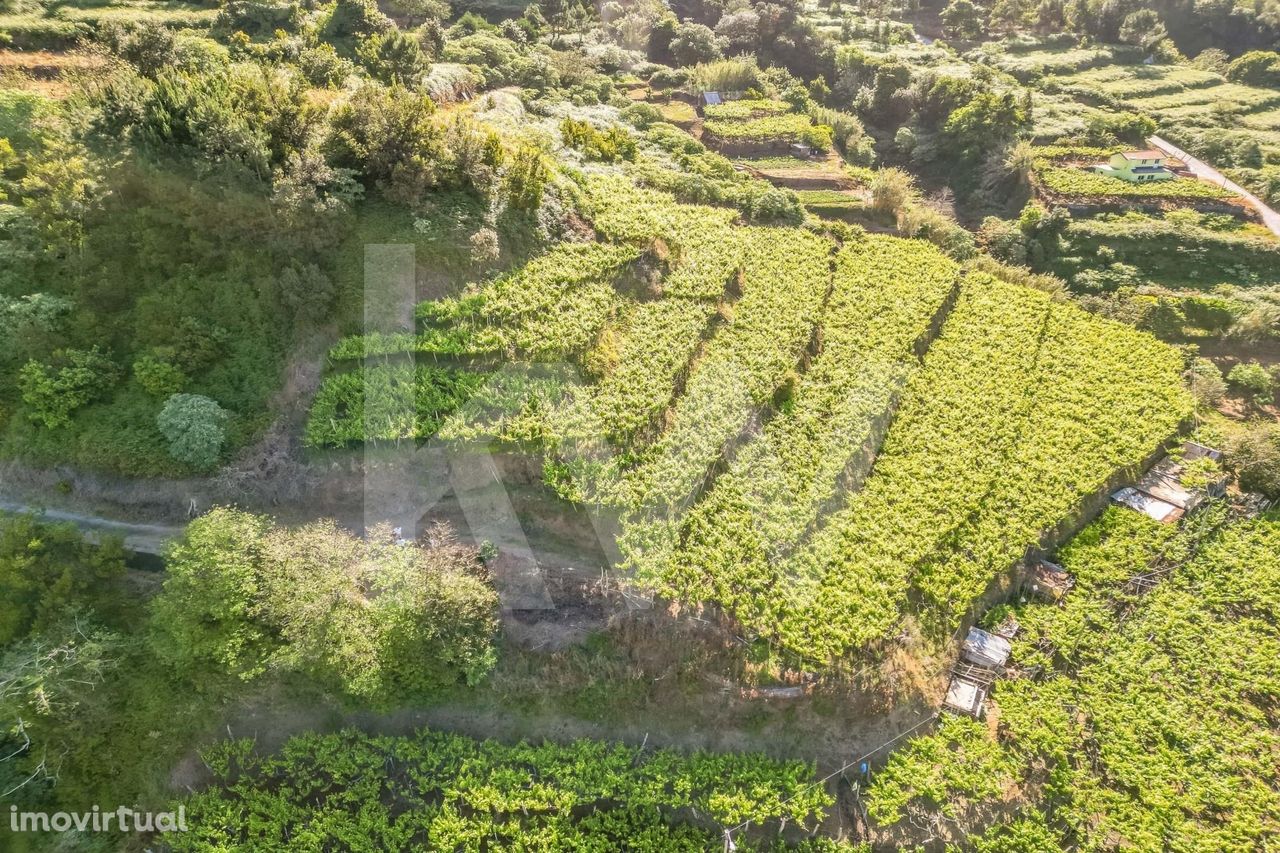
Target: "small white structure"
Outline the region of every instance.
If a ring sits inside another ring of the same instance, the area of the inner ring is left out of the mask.
[[[1157,521],[1164,522],[1170,522],[1175,521],[1183,515],[1183,510],[1173,504],[1150,495],[1131,487],[1125,487],[1112,494],[1111,498],[1116,503],[1130,508],[1147,515]]]
[[[710,106],[719,105],[724,102],[720,93],[713,91],[704,91],[701,95],[702,106]]]
[[[981,717],[987,693],[986,687],[973,681],[959,677],[954,677],[951,682],[942,707],[977,718]]]
[[[1009,658],[1012,648],[1009,639],[973,626],[969,631],[962,647],[962,655],[963,659],[978,666],[987,667],[995,669],[1003,666]]]

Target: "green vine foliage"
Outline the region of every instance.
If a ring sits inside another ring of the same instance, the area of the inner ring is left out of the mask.
[[[992,693],[999,733],[968,720],[946,719],[937,733],[916,738],[892,757],[872,790],[869,812],[886,825],[910,818],[918,825],[972,817],[982,809],[1037,802],[1043,810],[992,828],[971,840],[977,850],[1041,850],[1070,846],[1082,851],[1141,850],[1267,850],[1280,841],[1280,622],[1280,513],[1256,519],[1233,518],[1216,505],[1188,518],[1181,527],[1160,524],[1127,509],[1111,508],[1060,552],[1059,559],[1078,582],[1062,606],[1028,601],[1013,609],[1022,629],[1012,655],[1022,676],[998,681]],[[1171,569],[1154,590],[1142,596],[1125,591],[1126,580],[1155,566]]]
[[[203,754],[216,784],[184,800],[192,831],[170,839],[175,851],[316,851],[340,848],[353,851],[412,850],[562,850],[703,851],[719,847],[723,829],[749,820],[775,832],[786,825],[802,839],[834,801],[822,786],[813,786],[813,766],[800,762],[779,762],[757,754],[685,754],[581,740],[566,745],[484,742],[456,734],[425,730],[408,737],[374,736],[351,730],[328,735],[308,734],[291,739],[276,756],[256,757],[248,740],[220,742]],[[834,843],[812,843],[803,849],[836,850]],[[740,849],[754,849],[749,836],[744,836]]]

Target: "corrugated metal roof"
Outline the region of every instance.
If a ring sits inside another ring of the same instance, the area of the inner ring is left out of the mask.
[[[963,645],[963,656],[971,662],[982,666],[995,667],[1003,666],[1011,654],[1011,645],[1008,639],[973,626],[969,631]]]
[[[1112,494],[1112,500],[1147,515],[1155,520],[1163,522],[1176,520],[1183,513],[1180,509],[1172,504],[1154,497],[1131,487],[1125,487]]]

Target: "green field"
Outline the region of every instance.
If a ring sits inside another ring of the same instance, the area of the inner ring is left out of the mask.
[[[466,411],[467,427],[445,425],[442,436],[536,437],[559,457],[547,469],[548,483],[573,500],[608,504],[623,514],[623,556],[641,578],[680,599],[722,603],[746,625],[805,656],[821,660],[886,637],[902,619],[911,589],[922,595],[940,624],[948,624],[1023,548],[1126,465],[1133,464],[1172,433],[1186,412],[1175,353],[1141,334],[1053,303],[1041,293],[980,276],[964,280],[957,306],[919,368],[916,349],[928,344],[928,330],[950,310],[956,268],[925,244],[875,237],[843,246],[832,280],[827,258],[837,247],[802,230],[733,227],[714,213],[602,179],[596,216],[598,232],[640,247],[671,238],[678,259],[662,278],[660,299],[581,315],[573,308],[596,285],[566,277],[543,283],[526,271],[476,291],[482,298],[504,282],[528,282],[542,307],[497,323],[497,335],[512,342],[511,356],[533,360],[549,351],[579,362],[590,378],[606,333],[612,355],[603,375],[578,385],[533,380],[494,394],[514,406],[486,427]],[[862,483],[869,448],[888,426],[873,476]],[[528,324],[548,330],[550,344],[521,337]],[[765,411],[766,429],[751,426]],[[817,357],[805,353],[820,339]]]

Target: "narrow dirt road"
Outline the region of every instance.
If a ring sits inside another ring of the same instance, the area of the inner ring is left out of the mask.
[[[176,526],[130,523],[97,516],[54,509],[47,509],[26,504],[0,500],[0,512],[30,514],[42,520],[74,524],[92,541],[101,536],[119,536],[123,538],[125,547],[134,552],[153,555],[162,555],[168,542],[181,535],[182,528]]]
[[[1200,160],[1158,136],[1153,136],[1148,139],[1148,143],[1169,155],[1185,162],[1194,174],[1243,197],[1259,214],[1263,223],[1280,238],[1280,214],[1268,206],[1259,198],[1226,177],[1212,166]]]

